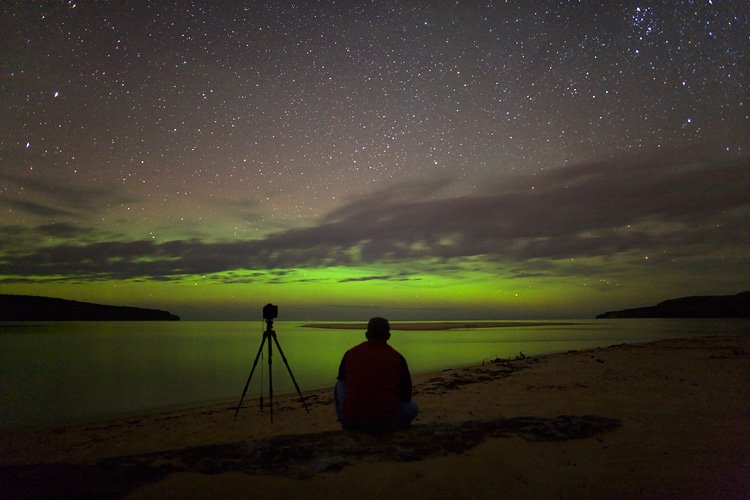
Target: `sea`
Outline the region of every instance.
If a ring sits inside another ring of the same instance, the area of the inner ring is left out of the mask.
[[[245,399],[249,400],[268,395],[269,372],[267,344],[262,349],[264,322],[215,322],[181,321],[177,322],[0,322],[0,429],[61,426],[238,400],[257,358],[258,362]],[[595,320],[528,321],[526,326],[455,329],[434,331],[394,330],[390,343],[405,356],[413,374],[478,364],[497,358],[512,358],[674,338],[713,335],[750,335],[750,319],[607,319]],[[292,375],[302,391],[333,387],[341,358],[347,349],[365,340],[363,329],[347,330],[303,327],[301,322],[276,321],[274,327],[286,364],[274,342],[271,365],[274,396],[295,392]]]

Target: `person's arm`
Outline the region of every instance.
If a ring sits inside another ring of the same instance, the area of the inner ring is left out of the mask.
[[[345,380],[345,369],[346,353],[342,358],[339,368],[338,372],[337,379],[343,381]]]
[[[410,374],[406,360],[401,356],[402,362],[400,377],[399,388],[399,395],[401,400],[407,402],[411,400],[412,394],[412,382]]]

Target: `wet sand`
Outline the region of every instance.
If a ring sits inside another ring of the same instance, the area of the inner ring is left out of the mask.
[[[306,392],[309,414],[293,396],[277,396],[273,424],[255,401],[248,401],[234,420],[236,402],[69,427],[0,434],[0,497],[63,496],[158,498],[213,498],[221,496],[264,498],[380,498],[398,496],[418,498],[584,498],[741,498],[750,495],[750,336],[697,338],[628,345],[513,360],[497,360],[476,366],[415,376],[415,396],[422,410],[412,429],[379,436],[341,431],[335,421],[330,390]]]

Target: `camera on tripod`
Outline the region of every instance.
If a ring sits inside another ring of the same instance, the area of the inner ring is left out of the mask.
[[[263,319],[268,320],[272,320],[278,317],[278,306],[269,303],[263,307]]]
[[[257,365],[265,344],[267,343],[268,355],[267,354],[268,366],[269,396],[270,402],[269,406],[271,423],[273,423],[273,373],[272,369],[273,347],[274,343],[291,378],[301,402],[308,413],[309,411],[303,396],[277,338],[276,333],[273,329],[273,321],[278,315],[278,306],[269,303],[262,308],[263,318],[266,323],[266,330],[264,331],[261,343],[254,360],[252,367],[235,412],[235,420],[241,407]],[[261,393],[260,402],[260,408],[263,409],[263,399]]]

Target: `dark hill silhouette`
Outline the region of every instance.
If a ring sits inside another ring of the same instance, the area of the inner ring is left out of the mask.
[[[720,318],[725,317],[750,318],[750,290],[735,295],[721,296],[695,296],[679,298],[665,301],[653,306],[606,312],[597,316],[596,319],[611,318]]]
[[[33,296],[0,294],[0,321],[178,321],[179,317],[166,311],[132,307],[104,305],[63,299]]]

